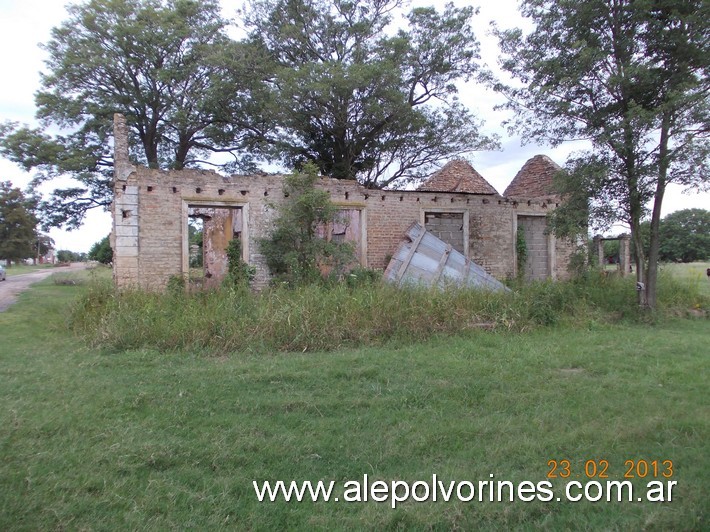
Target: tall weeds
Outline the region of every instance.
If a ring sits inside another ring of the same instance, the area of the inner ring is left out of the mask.
[[[154,293],[135,291],[115,292],[110,285],[94,285],[72,310],[72,326],[94,345],[112,349],[151,348],[160,350],[275,351],[332,350],[347,346],[379,345],[392,341],[419,341],[435,335],[451,335],[492,328],[520,331],[562,323],[584,326],[597,321],[648,319],[637,307],[633,280],[591,274],[575,281],[535,283],[519,287],[509,293],[454,289],[440,290],[411,287],[404,289],[377,282],[366,283],[353,287],[343,284],[332,286],[313,285],[290,289],[274,287],[257,295],[239,287],[192,294],[180,292]],[[661,309],[652,319],[658,319],[669,312],[676,314],[691,309],[708,308],[709,301],[687,285],[666,276],[661,279],[659,292]]]

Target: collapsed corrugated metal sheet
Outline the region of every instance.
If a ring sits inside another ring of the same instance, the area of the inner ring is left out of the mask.
[[[442,287],[450,285],[470,286],[495,291],[510,290],[499,281],[489,274],[481,267],[443,241],[427,231],[420,223],[414,222],[405,233],[405,239],[400,243],[385,272],[384,277],[386,281],[401,285],[410,283]]]

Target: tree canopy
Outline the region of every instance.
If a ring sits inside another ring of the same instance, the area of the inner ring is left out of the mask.
[[[13,187],[11,181],[0,182],[0,259],[11,261],[18,261],[34,256],[38,239],[36,229],[38,221],[34,214],[35,202],[33,198],[28,198],[18,187]]]
[[[111,127],[114,112],[125,114],[132,135],[133,159],[155,168],[216,165],[231,171],[253,171],[260,162],[278,162],[295,168],[312,161],[325,176],[359,180],[369,187],[381,187],[420,177],[437,164],[457,155],[496,144],[479,133],[477,120],[457,101],[455,83],[477,74],[478,44],[470,24],[475,10],[447,5],[441,14],[432,8],[416,8],[408,14],[405,29],[394,30],[393,17],[402,7],[403,0],[253,0],[242,14],[249,37],[237,42],[227,34],[231,24],[221,16],[218,0],[93,0],[68,6],[69,19],[53,29],[50,41],[43,46],[49,55],[36,98],[38,128],[8,122],[0,126],[0,153],[34,174],[33,186],[67,175],[76,179],[76,185],[57,189],[39,206],[44,226],[80,227],[87,210],[110,205],[112,174]],[[216,159],[215,153],[230,154]]]
[[[0,128],[0,153],[29,171],[36,170],[35,185],[62,175],[69,175],[79,181],[77,186],[56,190],[50,200],[40,205],[45,225],[79,226],[87,209],[109,205],[111,200],[112,156],[111,150],[112,118],[116,111],[125,114],[133,137],[134,158],[152,167],[176,168],[203,163],[208,154],[215,151],[234,153],[234,162],[242,162],[238,149],[253,136],[259,136],[258,127],[246,126],[243,116],[249,100],[243,93],[252,93],[247,84],[258,70],[259,62],[250,57],[247,47],[230,39],[226,33],[227,21],[222,18],[218,0],[91,0],[84,4],[69,5],[69,19],[52,30],[52,38],[44,47],[48,54],[47,71],[41,76],[41,87],[36,95],[37,115],[42,125],[38,128],[21,127],[17,124],[6,124]]]
[[[109,236],[107,236],[93,244],[87,255],[87,259],[97,261],[103,264],[110,264],[113,260],[113,251],[110,244]]]
[[[478,72],[478,42],[470,25],[475,10],[469,7],[458,9],[449,3],[441,13],[432,8],[416,8],[407,15],[405,28],[393,31],[393,16],[404,2],[398,0],[251,0],[245,15],[250,41],[270,58],[273,75],[266,81],[273,103],[270,107],[276,127],[266,135],[272,157],[294,167],[312,161],[324,175],[346,179],[358,179],[368,187],[384,187],[420,177],[437,163],[465,152],[492,147],[494,143],[479,133],[477,120],[456,98],[456,81],[468,79]]]
[[[690,262],[706,260],[710,260],[710,211],[702,209],[684,209],[669,214],[662,219],[660,226],[660,257],[661,261],[684,262]]]
[[[708,110],[710,55],[707,36],[710,5],[702,0],[523,0],[521,12],[535,24],[530,34],[518,29],[498,32],[503,53],[502,67],[512,75],[518,85],[496,86],[510,98],[506,107],[516,112],[510,125],[527,138],[555,145],[571,139],[588,139],[593,149],[571,158],[560,181],[560,191],[569,197],[569,208],[558,210],[557,218],[576,213],[577,229],[586,230],[586,216],[578,216],[589,212],[592,222],[601,225],[622,221],[630,226],[635,244],[640,305],[654,307],[659,241],[660,212],[667,184],[676,182],[687,187],[706,188],[710,179],[708,168],[710,117]],[[639,226],[651,207],[651,237],[648,257],[644,255]],[[569,223],[558,225],[569,229]]]

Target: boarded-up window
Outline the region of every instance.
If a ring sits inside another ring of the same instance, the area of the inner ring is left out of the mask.
[[[425,212],[425,226],[426,230],[444,242],[451,245],[455,250],[465,254],[464,233],[464,214],[461,212]]]
[[[548,235],[546,234],[547,226],[546,218],[543,216],[529,216],[521,215],[517,217],[518,226],[522,228],[525,240],[527,254],[524,269],[524,278],[527,280],[543,280],[549,277],[550,268],[549,264]]]

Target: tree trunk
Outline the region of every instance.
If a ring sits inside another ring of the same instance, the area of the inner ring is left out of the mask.
[[[634,260],[636,264],[636,275],[638,299],[639,306],[644,307],[647,305],[647,294],[646,290],[639,290],[638,287],[645,286],[646,275],[645,274],[645,255],[643,247],[643,240],[640,228],[640,219],[637,219],[631,222],[631,237],[634,244]]]
[[[191,136],[187,133],[183,133],[179,135],[179,142],[176,150],[175,159],[172,167],[176,170],[181,170],[185,168],[185,162],[191,148]]]
[[[636,273],[638,304],[642,307],[647,307],[647,293],[645,288],[646,282],[646,259],[642,234],[641,231],[641,219],[643,208],[638,191],[636,178],[629,178],[630,225],[632,240],[634,244],[634,256],[636,263]]]
[[[646,303],[649,309],[655,309],[657,302],[657,278],[660,243],[660,233],[659,233],[661,214],[661,209],[666,186],[667,175],[669,163],[669,154],[668,145],[671,120],[669,112],[664,112],[662,120],[659,145],[658,168],[658,174],[656,190],[654,196],[654,202],[650,230],[650,242],[648,262],[648,271],[646,287]]]
[[[146,157],[149,168],[159,168],[158,147],[155,133],[151,133],[147,135],[143,143]]]

